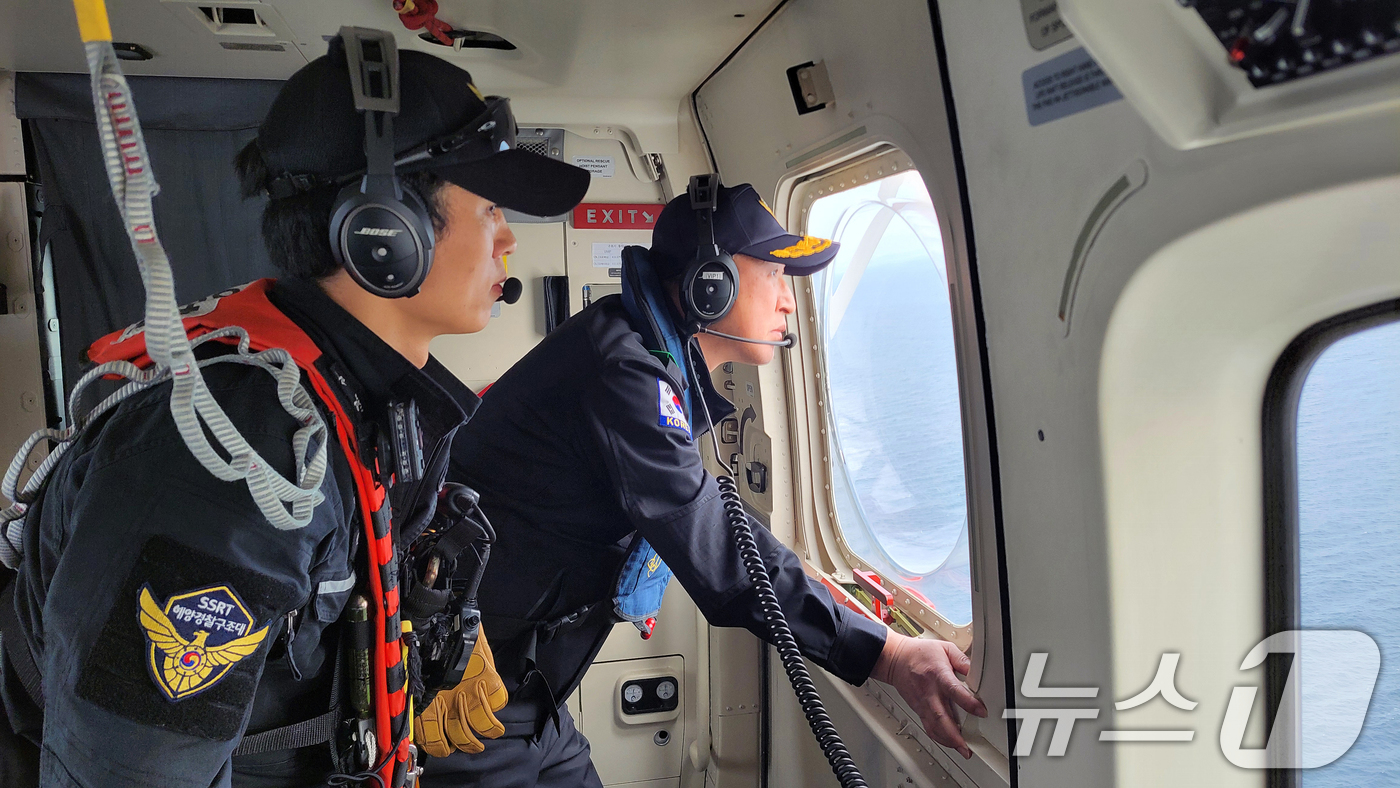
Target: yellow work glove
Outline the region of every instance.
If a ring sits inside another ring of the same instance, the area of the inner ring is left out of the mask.
[[[474,754],[484,751],[484,746],[478,737],[494,739],[504,735],[504,726],[493,713],[507,705],[508,693],[496,669],[493,656],[482,627],[460,683],[452,689],[441,691],[417,719],[414,730],[416,742],[425,753],[434,757],[445,757],[455,749]]]

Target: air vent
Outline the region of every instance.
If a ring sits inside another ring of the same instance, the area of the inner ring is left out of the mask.
[[[518,140],[517,144],[517,148],[531,152],[543,156],[549,156],[551,149],[548,140],[540,139],[533,139],[529,140]]]
[[[452,48],[457,50],[468,49],[480,49],[515,50],[516,46],[502,37],[481,31],[477,31],[461,29],[452,29],[447,33],[452,39]],[[447,46],[429,33],[424,33],[419,36],[424,41],[440,46]]]
[[[283,44],[273,43],[253,43],[221,41],[220,45],[224,50],[239,51],[283,52],[287,49]]]
[[[197,15],[212,32],[222,36],[275,36],[274,32],[261,17],[256,8],[248,6],[202,6],[197,6]]]
[[[521,128],[517,130],[516,148],[563,161],[564,130],[555,128]]]

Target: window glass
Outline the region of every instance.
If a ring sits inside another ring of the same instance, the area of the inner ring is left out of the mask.
[[[839,240],[842,248],[832,265],[813,280],[823,340],[829,406],[828,448],[831,452],[838,522],[848,546],[875,569],[926,600],[949,621],[962,626],[972,620],[968,546],[968,522],[960,400],[950,298],[938,218],[920,175],[911,170],[816,199],[808,210],[807,234]]]
[[[1301,626],[1306,629],[1354,629],[1369,633],[1380,645],[1382,667],[1360,736],[1350,751],[1327,767],[1300,771],[1301,782],[1310,788],[1388,784],[1400,766],[1400,669],[1390,659],[1400,652],[1400,595],[1396,586],[1400,575],[1400,323],[1389,323],[1346,336],[1326,349],[1307,374],[1298,407],[1297,446]]]

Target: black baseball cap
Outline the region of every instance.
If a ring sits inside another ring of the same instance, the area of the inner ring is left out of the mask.
[[[365,170],[364,120],[355,106],[344,43],[339,36],[331,40],[328,52],[295,72],[283,86],[259,129],[256,142],[269,171],[267,192],[273,199],[317,188],[346,183]],[[590,184],[590,174],[581,168],[525,150],[497,146],[474,144],[447,145],[452,150],[395,167],[398,174],[427,171],[502,206],[534,216],[553,216],[565,213],[581,202]],[[393,119],[395,160],[447,140],[468,138],[485,118],[497,117],[510,124],[508,139],[514,140],[514,119],[504,98],[483,96],[467,71],[432,55],[414,50],[399,50],[400,109]]]
[[[789,234],[749,183],[731,187],[720,186],[713,222],[715,241],[721,250],[731,255],[741,254],[785,265],[787,274],[795,276],[809,275],[827,267],[836,255],[840,245],[832,240]],[[659,216],[654,228],[650,259],[663,281],[681,273],[696,257],[700,241],[696,212],[691,206],[689,194],[683,194],[669,202]]]

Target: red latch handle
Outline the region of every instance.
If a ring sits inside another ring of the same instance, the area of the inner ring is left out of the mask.
[[[633,622],[639,631],[640,635],[643,640],[648,640],[652,637],[656,624],[656,619],[652,616],[643,621],[637,622]]]
[[[853,570],[854,579],[857,585],[872,596],[873,611],[876,617],[883,621],[889,618],[888,609],[893,606],[894,597],[893,593],[884,587],[880,577],[872,572]]]

